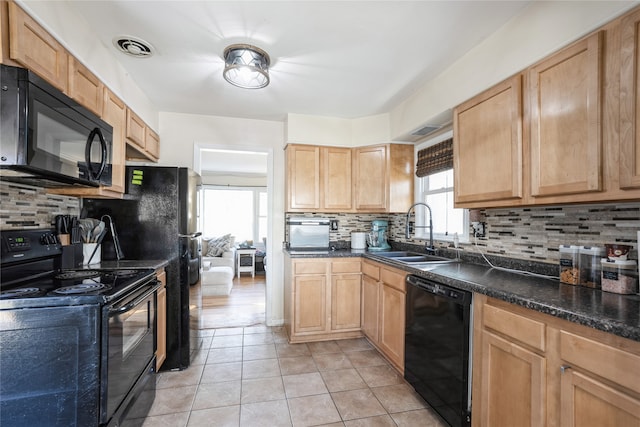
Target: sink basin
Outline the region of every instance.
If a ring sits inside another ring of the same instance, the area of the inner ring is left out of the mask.
[[[386,252],[379,252],[374,254],[376,255],[409,265],[416,268],[425,269],[433,268],[439,264],[454,262],[457,262],[457,260],[431,255],[423,254],[415,252],[401,251],[390,251]]]
[[[407,257],[410,256],[419,256],[423,255],[415,252],[401,251],[385,251],[383,252],[371,252],[371,254],[389,258]]]

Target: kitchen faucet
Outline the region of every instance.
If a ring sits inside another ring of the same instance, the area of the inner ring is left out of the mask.
[[[426,252],[430,254],[435,254],[435,249],[433,239],[433,235],[432,212],[430,206],[425,203],[421,202],[417,202],[410,206],[407,212],[406,217],[406,229],[405,236],[408,240],[410,237],[410,215],[413,208],[419,205],[425,206],[427,208],[429,215],[429,226],[420,226],[414,225],[414,228],[429,228],[429,244],[425,248]]]

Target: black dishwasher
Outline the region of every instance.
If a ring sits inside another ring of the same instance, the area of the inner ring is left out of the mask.
[[[450,426],[470,426],[471,401],[470,386],[471,368],[470,363],[471,311],[472,293],[454,288],[417,276],[409,275],[406,280],[407,286],[406,303],[405,356],[405,378],[423,398]]]

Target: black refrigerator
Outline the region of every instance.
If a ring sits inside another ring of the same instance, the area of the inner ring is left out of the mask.
[[[201,347],[203,341],[198,332],[201,307],[201,295],[199,287],[199,279],[201,258],[200,233],[197,229],[197,219],[198,191],[201,183],[200,176],[188,168],[144,166],[127,166],[127,193],[124,200],[83,199],[83,216],[98,218],[106,214],[111,216],[116,227],[125,260],[167,260],[166,272],[167,308],[167,357],[160,370],[178,370],[186,369]],[[115,259],[115,252],[106,237],[102,249],[102,260]]]

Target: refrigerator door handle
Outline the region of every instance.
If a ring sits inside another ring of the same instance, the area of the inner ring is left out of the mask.
[[[187,238],[194,239],[200,237],[202,234],[202,232],[195,232],[197,233],[185,234],[178,234],[178,237],[181,238]]]

